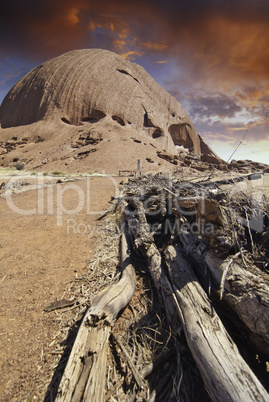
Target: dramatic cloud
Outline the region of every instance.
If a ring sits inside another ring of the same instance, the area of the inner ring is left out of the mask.
[[[19,58],[6,57],[1,59],[0,64],[0,104],[2,99],[14,84],[16,82],[29,71],[29,69],[33,68],[36,64],[27,63],[23,60]]]
[[[97,1],[89,0],[9,0],[2,4],[0,18],[0,101],[9,87],[35,65],[72,49],[96,47],[109,49],[144,66],[160,84],[181,102],[193,119],[198,130],[206,138],[215,135],[232,144],[234,138],[249,127],[250,143],[256,134],[260,140],[267,139],[269,131],[269,117],[268,113],[269,97],[269,32],[268,28],[269,4],[268,0],[165,0],[101,0]]]
[[[37,2],[32,0],[11,0],[2,6],[0,25],[1,33],[0,40],[2,52],[11,52],[36,57],[50,57],[70,49],[83,46],[108,45],[113,49],[126,52],[136,50],[140,53],[147,50],[165,51],[180,61],[185,57],[196,60],[197,68],[204,70],[208,69],[219,73],[219,78],[223,81],[237,80],[241,74],[250,78],[268,78],[269,52],[268,47],[269,33],[268,26],[269,4],[265,1],[241,0],[230,1],[212,0],[192,0],[186,1],[170,0],[164,1],[118,0],[114,1],[102,0],[95,2],[91,0],[42,0]]]
[[[200,97],[193,99],[191,111],[193,116],[197,116],[202,119],[204,116],[208,117],[212,117],[216,116],[220,117],[233,117],[237,112],[241,112],[242,108],[235,102],[235,99],[224,94],[218,94],[214,96]]]

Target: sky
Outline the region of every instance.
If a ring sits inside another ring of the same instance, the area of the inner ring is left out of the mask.
[[[33,68],[47,60],[74,49],[87,48],[104,48],[115,52],[123,57],[144,67],[162,87],[177,98],[192,119],[196,129],[208,145],[227,162],[237,146],[239,146],[232,159],[249,159],[269,163],[269,0],[84,0],[3,0],[0,9],[0,102],[15,83]]]

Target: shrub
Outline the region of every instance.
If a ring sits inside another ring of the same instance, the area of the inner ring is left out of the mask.
[[[24,168],[24,163],[17,163],[15,164],[14,165],[15,169],[18,170],[23,170]]]
[[[52,174],[53,175],[57,176],[62,175],[63,175],[63,173],[59,171],[53,171]]]

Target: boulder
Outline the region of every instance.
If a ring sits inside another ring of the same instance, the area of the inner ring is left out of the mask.
[[[178,164],[178,156],[176,155],[170,154],[164,151],[163,152],[157,151],[157,153],[158,157],[163,159],[167,161],[176,165]]]
[[[202,154],[201,158],[202,162],[213,164],[217,164],[215,165],[221,164],[225,164],[225,162],[223,161],[218,157],[214,154]]]
[[[228,167],[227,164],[226,164],[221,163],[217,166],[218,170],[224,171],[228,171]]]

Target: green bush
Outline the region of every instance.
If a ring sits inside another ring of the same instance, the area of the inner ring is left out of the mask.
[[[15,164],[14,165],[15,169],[18,170],[23,170],[24,168],[24,163],[17,163]]]
[[[53,175],[57,176],[62,175],[63,175],[63,173],[59,171],[53,171],[52,174]]]

